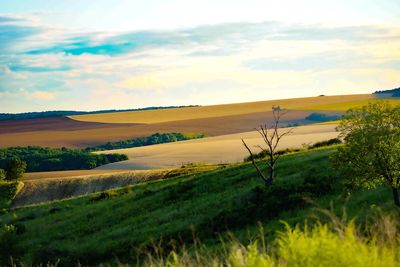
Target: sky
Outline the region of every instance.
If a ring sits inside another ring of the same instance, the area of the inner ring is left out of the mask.
[[[0,112],[9,113],[54,110],[88,110],[136,108],[152,106],[203,105],[325,95],[370,93],[376,90],[400,87],[400,0],[341,0],[331,1],[309,0],[213,0],[142,0],[0,0]]]

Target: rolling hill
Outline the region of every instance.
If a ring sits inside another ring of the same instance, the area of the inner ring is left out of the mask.
[[[210,136],[217,136],[251,131],[257,126],[271,120],[271,107],[277,105],[290,110],[283,120],[283,124],[303,124],[314,123],[304,119],[315,111],[327,113],[337,114],[350,107],[364,104],[370,100],[380,99],[378,95],[346,95],[344,96],[326,96],[295,99],[279,100],[223,105],[184,108],[98,114],[75,116],[68,118],[53,118],[0,122],[0,147],[35,145],[39,146],[81,148],[137,137],[148,136],[157,132],[164,133],[169,132],[192,133],[198,133]],[[400,100],[392,100],[399,104]]]
[[[262,238],[268,241],[274,238],[278,230],[283,230],[285,226],[279,222],[283,220],[292,225],[313,222],[312,216],[316,216],[315,205],[327,208],[331,205],[335,207],[333,211],[340,215],[344,204],[348,218],[358,215],[357,222],[361,224],[371,213],[371,205],[379,204],[382,208],[390,209],[391,196],[389,190],[381,188],[371,191],[356,191],[349,197],[341,194],[343,187],[335,172],[330,166],[328,158],[335,152],[334,148],[325,148],[304,152],[285,155],[279,163],[275,186],[265,191],[253,167],[248,163],[227,167],[220,169],[149,182],[89,196],[18,209],[8,214],[0,215],[0,220],[6,223],[11,223],[22,229],[18,235],[17,243],[19,250],[18,258],[26,264],[53,263],[58,261],[58,266],[71,266],[79,262],[84,265],[91,265],[103,263],[130,263],[141,262],[149,254],[157,253],[154,248],[160,249],[160,253],[165,256],[173,249],[179,251],[184,246],[189,250],[194,247],[199,240],[208,246],[198,253],[218,255],[221,240],[229,241],[232,234],[243,244],[249,244],[260,231],[259,225],[263,226]],[[314,200],[314,204],[304,201],[303,195],[307,195]]]
[[[179,167],[183,164],[192,163],[211,163],[215,164],[226,163],[241,162],[249,154],[244,148],[240,138],[245,139],[250,146],[265,145],[261,137],[257,131],[234,134],[185,141],[134,148],[99,151],[95,153],[105,154],[110,153],[119,153],[128,155],[129,160],[100,166],[95,170],[119,170],[142,169],[153,169]],[[300,148],[305,145],[327,140],[337,137],[339,133],[335,131],[336,124],[329,124],[325,125],[317,125],[301,126],[293,128],[293,132],[284,138],[277,148],[281,150],[288,148]],[[254,152],[258,152],[259,148],[254,147]]]

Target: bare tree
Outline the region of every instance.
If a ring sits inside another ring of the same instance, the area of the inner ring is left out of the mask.
[[[262,137],[266,145],[266,149],[258,144],[257,147],[268,156],[264,162],[267,166],[267,173],[265,174],[263,173],[256,162],[255,156],[249,147],[243,139],[242,140],[243,144],[248,151],[250,155],[250,159],[253,165],[257,171],[261,178],[267,186],[271,185],[273,182],[275,174],[275,166],[281,154],[277,154],[277,148],[280,141],[284,136],[292,132],[293,128],[286,130],[279,130],[280,121],[282,116],[286,114],[279,106],[275,107],[272,107],[273,121],[270,127],[266,125],[261,125],[259,129],[255,128]]]

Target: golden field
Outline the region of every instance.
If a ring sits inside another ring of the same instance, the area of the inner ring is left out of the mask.
[[[134,169],[141,170],[179,167],[183,164],[194,163],[211,163],[216,164],[238,162],[242,161],[248,154],[241,141],[242,137],[251,147],[258,145],[263,145],[263,141],[258,132],[253,131],[236,134],[226,135],[185,141],[133,148],[113,150],[97,152],[95,153],[122,153],[128,155],[129,160],[100,166],[95,170],[129,170]],[[335,125],[316,125],[302,126],[294,128],[292,133],[282,139],[278,149],[297,148],[320,141],[336,138],[339,134],[335,130]],[[254,148],[254,152],[258,152],[260,149]]]
[[[317,107],[323,107],[328,104],[329,110],[335,110],[329,105],[338,105],[340,111],[348,104],[342,105],[340,103],[350,103],[350,108],[355,103],[360,102],[365,103],[372,99],[376,99],[376,96],[371,94],[364,94],[362,95],[351,95],[325,96],[276,100],[232,104],[205,106],[156,110],[136,111],[109,113],[71,116],[70,118],[78,121],[108,123],[139,123],[150,124],[167,122],[172,121],[189,120],[205,118],[232,116],[252,113],[265,112],[270,112],[273,106],[279,106],[282,108],[293,110],[324,110]]]
[[[306,124],[313,123],[304,119],[312,112],[336,113],[341,112],[351,107],[359,106],[378,99],[377,95],[366,94],[361,95],[326,96],[292,99],[264,101],[245,103],[195,107],[140,111],[96,114],[57,118],[32,119],[16,121],[6,121],[0,122],[0,147],[21,146],[33,145],[37,146],[58,147],[80,148],[138,137],[148,136],[157,132],[164,133],[170,132],[191,133],[200,133],[211,137],[252,131],[255,127],[272,120],[271,107],[277,105],[289,110],[283,119],[284,124]],[[400,100],[390,99],[393,104],[400,104]]]

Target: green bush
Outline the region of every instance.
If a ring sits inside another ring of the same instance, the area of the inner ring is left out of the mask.
[[[0,169],[0,181],[7,179],[6,178],[6,171],[4,169]]]
[[[340,120],[341,118],[341,116],[339,115],[335,115],[320,113],[312,113],[304,119],[316,122],[322,122],[331,121]]]
[[[19,179],[23,177],[25,173],[27,165],[26,162],[18,158],[13,158],[9,160],[6,165],[6,180],[15,180]]]
[[[20,182],[16,182],[0,181],[0,210],[7,209],[9,206],[12,200],[15,196],[17,192]]]

